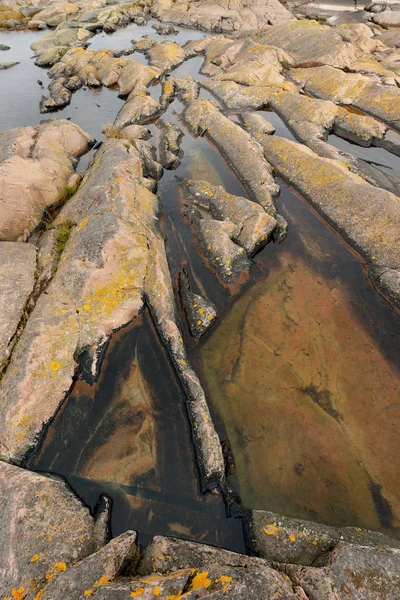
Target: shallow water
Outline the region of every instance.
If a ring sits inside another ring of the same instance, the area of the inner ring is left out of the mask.
[[[192,229],[184,214],[186,204],[174,176],[196,178],[224,186],[232,194],[245,195],[240,184],[217,152],[205,139],[192,137],[180,119],[183,106],[176,100],[162,117],[183,128],[183,159],[178,171],[166,171],[157,188],[163,208],[162,226],[175,290],[178,298],[177,276],[183,267],[187,268],[193,292],[202,294],[217,305],[219,319],[199,344],[189,336],[182,308],[178,307],[185,342],[210,398],[213,415],[222,440],[228,436],[236,463],[235,478],[245,507],[267,509],[299,517],[307,517],[333,524],[366,526],[399,536],[400,500],[396,484],[399,451],[398,426],[400,326],[397,315],[369,284],[361,262],[300,198],[282,185],[279,209],[290,225],[289,238],[280,246],[269,244],[255,259],[255,266],[233,286],[222,285],[201,254]],[[98,382],[93,387],[80,380],[50,428],[34,468],[60,473],[89,506],[94,507],[101,492],[113,498],[112,529],[115,536],[129,526],[139,531],[143,543],[153,534],[173,534],[243,551],[240,521],[226,519],[221,497],[200,497],[195,460],[182,394],[168,359],[147,311],[112,338]],[[102,141],[101,127],[114,119],[122,104],[115,91],[106,88],[78,90],[65,110],[40,116],[39,101],[43,92],[36,79],[47,85],[46,71],[34,66],[29,45],[43,33],[19,32],[0,35],[0,41],[13,47],[0,55],[0,60],[21,60],[21,64],[0,74],[0,131],[22,125],[33,125],[46,118],[69,118]],[[132,25],[109,36],[101,34],[91,39],[91,48],[124,48],[143,35],[161,40],[149,23],[145,28]],[[399,159],[381,149],[362,149],[332,135],[328,141],[358,157],[382,163],[389,172],[399,170]],[[192,74],[198,81],[202,58],[193,58],[171,72],[174,78]],[[277,128],[277,135],[295,139],[280,117],[270,111],[260,113]],[[204,33],[182,28],[179,36],[168,37],[181,43],[203,37]],[[159,129],[152,123],[153,143],[158,145]],[[84,171],[93,152],[82,160],[79,167]],[[150,90],[154,98],[161,93],[159,84]],[[144,55],[135,53],[131,59],[145,61]]]
[[[89,506],[94,507],[100,493],[105,493],[113,500],[112,521],[112,535],[117,535],[129,528],[137,530],[142,544],[154,535],[174,535],[230,548],[239,552],[244,550],[240,521],[233,519],[226,521],[224,505],[220,496],[201,497],[183,394],[177,383],[166,352],[159,340],[147,310],[130,325],[114,335],[101,370],[99,381],[94,386],[79,380],[52,424],[40,453],[31,466],[35,469],[62,475]]]
[[[352,525],[382,530],[400,538],[400,501],[398,485],[399,428],[400,372],[398,361],[400,349],[400,324],[395,313],[370,285],[360,261],[310,209],[302,200],[281,184],[280,210],[289,223],[290,234],[282,246],[268,246],[259,256],[252,274],[255,283],[233,306],[202,346],[201,359],[212,402],[227,431],[236,463],[240,492],[244,505],[337,525]]]

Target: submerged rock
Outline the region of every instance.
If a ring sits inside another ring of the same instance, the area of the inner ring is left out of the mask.
[[[149,61],[149,64],[163,70],[164,71],[173,69],[180,65],[185,59],[185,53],[182,47],[174,41],[166,40],[165,41],[158,43],[147,50],[146,55]]]
[[[83,559],[94,551],[94,532],[95,522],[88,510],[60,478],[30,472],[12,465],[0,462],[0,500],[2,508],[2,516],[0,528],[2,543],[0,547],[0,592],[3,597],[15,597],[16,592],[22,598],[37,588],[40,583],[50,580],[66,570],[72,564]]]
[[[88,150],[93,141],[91,137],[76,125],[65,120],[49,121],[35,127],[26,127],[8,131],[0,135],[0,186],[2,190],[0,201],[0,240],[14,241],[27,238],[39,224],[46,209],[56,204],[64,202],[67,197],[69,186],[73,185],[74,171],[78,158]]]
[[[37,249],[31,244],[0,242],[0,372],[10,353],[10,344],[17,331],[18,326],[24,313],[28,299],[32,293],[35,281],[36,261]]]
[[[225,468],[221,445],[210,414],[203,388],[189,361],[178,324],[171,278],[166,257],[163,240],[159,237],[154,237],[151,241],[152,259],[147,272],[145,283],[145,294],[151,312],[162,340],[167,348],[178,377],[186,395],[186,404],[194,441],[201,478],[202,492],[207,491],[217,493],[224,482],[225,476]]]

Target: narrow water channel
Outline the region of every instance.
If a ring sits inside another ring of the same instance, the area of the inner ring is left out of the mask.
[[[166,171],[157,189],[164,212],[161,222],[177,298],[179,272],[186,267],[193,291],[209,298],[219,309],[216,324],[198,343],[189,336],[182,309],[179,313],[188,352],[205,388],[221,439],[229,439],[236,467],[233,479],[245,507],[273,510],[290,516],[308,518],[336,525],[353,525],[376,529],[400,538],[400,500],[397,478],[400,451],[398,403],[400,399],[400,326],[397,313],[370,285],[361,261],[306,203],[280,182],[279,210],[289,223],[289,236],[282,245],[270,244],[255,258],[253,268],[232,287],[221,284],[201,254],[192,228],[184,215],[185,203],[175,176],[204,180],[221,185],[232,194],[245,195],[241,186],[218,153],[205,139],[192,137],[180,119],[182,106],[176,99],[162,118],[183,128],[183,160],[177,171]],[[143,544],[154,534],[176,535],[240,551],[244,551],[240,520],[227,518],[220,496],[201,497],[183,396],[164,348],[160,342],[147,309],[134,322],[113,335],[97,383],[92,386],[80,379],[49,429],[33,468],[60,474],[92,509],[103,492],[113,499],[112,530],[114,536],[129,527],[138,530]],[[39,112],[39,100],[48,81],[45,71],[33,66],[28,45],[42,33],[12,33],[0,41],[13,47],[4,60],[21,60],[21,64],[0,74],[0,100],[3,107],[0,131],[18,126],[37,124],[43,117]],[[101,141],[101,126],[113,121],[122,103],[113,89],[77,91],[69,107],[45,118],[69,118]],[[149,27],[130,26],[111,36],[97,35],[91,41],[91,48],[113,47],[120,50],[143,34],[162,39]],[[191,75],[198,80],[202,60],[195,57],[174,71],[173,76]],[[273,112],[263,114],[283,137],[293,136]],[[380,149],[362,149],[360,157],[387,160],[387,153]],[[197,31],[181,30],[175,41],[180,42],[204,36]],[[159,128],[152,123],[153,143],[158,144]],[[398,159],[391,157],[386,169],[398,169]],[[22,80],[26,82],[27,94],[15,93]],[[341,148],[342,140],[328,140]],[[151,93],[159,94],[159,85]]]

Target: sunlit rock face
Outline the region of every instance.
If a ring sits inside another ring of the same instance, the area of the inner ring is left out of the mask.
[[[271,262],[264,258],[269,268],[214,329],[201,351],[204,370],[212,400],[225,423],[232,446],[243,503],[248,506],[272,510],[292,516],[306,517],[337,525],[356,525],[398,533],[400,508],[396,487],[396,462],[399,450],[397,431],[399,424],[398,405],[400,376],[395,360],[397,331],[387,321],[385,331],[373,328],[375,310],[386,310],[366,283],[361,267],[346,249],[310,215],[304,222],[304,205],[292,194],[283,211],[292,233]],[[379,344],[389,334],[385,353]],[[351,291],[349,284],[359,286],[359,292]],[[366,309],[365,297],[373,301]]]

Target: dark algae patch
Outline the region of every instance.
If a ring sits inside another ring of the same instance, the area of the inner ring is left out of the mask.
[[[245,507],[270,510],[293,517],[308,518],[334,525],[353,525],[384,531],[396,537],[400,536],[400,500],[398,492],[400,375],[398,360],[400,348],[400,326],[397,315],[385,301],[378,296],[368,281],[360,261],[299,197],[283,186],[279,208],[289,223],[289,237],[279,246],[268,245],[256,259],[258,265],[252,268],[252,283],[208,335],[201,348],[203,371],[213,407],[226,429],[234,456],[241,497]]]

